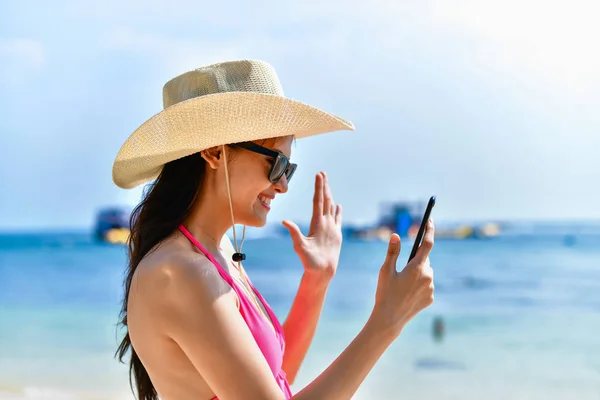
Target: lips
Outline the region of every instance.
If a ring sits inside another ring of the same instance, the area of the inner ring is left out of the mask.
[[[270,209],[270,205],[271,201],[274,197],[273,196],[263,195],[265,194],[258,196],[258,199],[265,208]]]

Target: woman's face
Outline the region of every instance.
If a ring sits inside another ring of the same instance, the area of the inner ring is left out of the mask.
[[[265,225],[267,221],[267,216],[271,208],[272,200],[277,196],[288,191],[288,182],[285,174],[274,184],[269,179],[269,173],[274,160],[270,157],[245,148],[226,146],[228,158],[228,172],[235,223],[240,224],[259,227]],[[293,136],[254,142],[264,148],[283,153],[287,158],[291,157],[291,148]],[[217,179],[219,203],[224,204],[228,213],[230,213],[225,176],[225,163],[221,162],[218,169]],[[222,156],[220,161],[224,161]]]

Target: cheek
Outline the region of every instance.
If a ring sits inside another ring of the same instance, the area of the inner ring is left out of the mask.
[[[260,193],[268,189],[271,184],[267,177],[268,171],[268,167],[260,163],[254,163],[250,164],[247,164],[236,169],[235,174],[232,173],[231,179],[232,189],[232,194],[235,190],[236,196],[240,201],[246,203],[254,201]]]

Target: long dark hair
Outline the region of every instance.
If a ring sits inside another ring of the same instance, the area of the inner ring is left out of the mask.
[[[141,362],[132,345],[127,327],[127,315],[128,297],[133,276],[139,263],[148,252],[174,232],[189,214],[204,180],[206,171],[206,162],[198,152],[189,156],[170,162],[164,166],[161,173],[154,183],[148,186],[139,205],[133,211],[130,218],[130,236],[128,246],[129,261],[124,280],[124,295],[121,308],[119,325],[125,328],[126,332],[115,354],[119,361],[124,363],[124,358],[127,352],[131,351],[131,357],[129,361],[129,382],[133,392],[132,376],[134,378],[139,400],[158,400],[158,395],[148,373]]]

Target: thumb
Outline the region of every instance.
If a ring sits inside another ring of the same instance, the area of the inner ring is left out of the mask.
[[[299,227],[293,222],[288,220],[284,220],[283,222],[282,220],[282,225],[287,228],[294,243],[300,243],[300,242],[302,238],[302,234]]]
[[[385,260],[381,269],[384,270],[388,273],[396,272],[396,262],[400,253],[401,245],[401,241],[399,235],[393,232],[389,240],[388,249]]]

